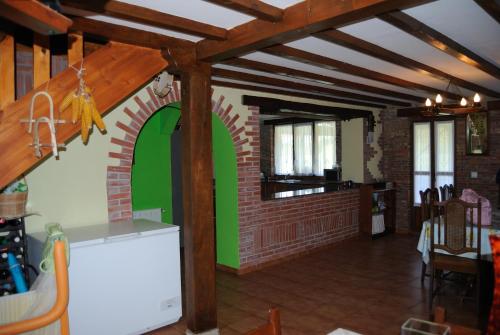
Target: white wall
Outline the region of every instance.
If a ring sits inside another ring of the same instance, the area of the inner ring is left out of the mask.
[[[65,228],[108,222],[106,184],[107,166],[119,164],[117,160],[108,157],[108,152],[119,152],[119,147],[109,142],[112,137],[123,138],[123,131],[115,126],[116,122],[120,120],[125,124],[129,124],[129,117],[122,112],[126,105],[134,112],[138,109],[139,108],[131,97],[112,111],[104,118],[108,131],[105,135],[95,132],[90,137],[89,144],[84,146],[78,136],[68,144],[66,152],[62,152],[59,159],[50,158],[26,176],[29,189],[28,209],[41,215],[27,218],[27,232],[42,231],[47,222],[58,222]],[[345,176],[356,181],[362,180],[363,163],[362,142],[363,144],[362,119],[342,123],[343,157],[342,165]],[[320,105],[348,107],[347,105],[331,103],[322,101],[224,88],[214,87],[214,99],[224,94],[225,98],[222,107],[233,104],[233,111],[240,114],[240,119],[235,123],[236,127],[242,127],[248,107],[241,104],[241,96],[245,94],[286,99],[291,101],[315,103]],[[144,87],[137,94],[145,101],[150,100]]]
[[[364,119],[360,118],[342,122],[341,135],[342,157],[341,165],[342,169],[342,180],[352,180],[360,183],[364,182],[364,143],[365,139],[363,136],[363,131]]]

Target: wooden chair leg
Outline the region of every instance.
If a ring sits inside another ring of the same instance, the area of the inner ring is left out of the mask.
[[[421,276],[421,284],[425,283],[424,282],[425,277],[426,273],[426,267],[427,267],[425,262],[422,261]]]
[[[434,294],[434,279],[435,273],[433,268],[431,265],[430,272],[430,276],[429,295],[429,311],[431,315],[432,313],[432,309]]]
[[[481,307],[480,300],[481,293],[480,284],[480,278],[479,271],[476,275],[476,307],[477,315],[480,315],[481,310],[480,312]]]

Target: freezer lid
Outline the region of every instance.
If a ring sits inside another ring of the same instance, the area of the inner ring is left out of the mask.
[[[94,225],[63,229],[72,247],[78,247],[87,245],[91,245],[103,243],[107,241],[144,236],[173,233],[179,230],[178,226],[150,221],[145,219],[133,219],[135,220],[120,221],[104,224]],[[30,234],[33,238],[44,241],[46,237],[46,232],[44,232]]]

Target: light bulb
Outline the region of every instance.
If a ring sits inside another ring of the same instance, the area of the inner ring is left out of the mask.
[[[479,103],[481,99],[478,93],[475,93],[474,97],[473,98],[474,103]]]
[[[428,107],[432,106],[430,105],[432,104],[430,99],[428,97],[425,102],[425,106]]]
[[[464,107],[467,105],[467,101],[463,96],[460,102],[460,105]]]
[[[443,99],[441,95],[439,94],[438,93],[435,100],[437,104],[438,104],[442,103]]]

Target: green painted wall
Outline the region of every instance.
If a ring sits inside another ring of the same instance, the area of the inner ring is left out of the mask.
[[[171,142],[170,137],[180,117],[179,103],[175,103],[160,110],[149,119],[143,127],[136,141],[134,163],[132,170],[132,210],[137,210],[160,207],[165,209],[161,220],[167,223],[172,222],[172,193],[171,170]],[[216,114],[212,114],[213,146],[214,173],[216,181],[216,241],[217,263],[234,268],[239,268],[239,234],[236,154],[230,133]]]
[[[236,154],[230,133],[218,116],[212,113],[213,154],[215,182],[216,184],[216,235],[217,263],[221,264],[234,268],[240,268],[239,255],[239,237],[238,208],[237,165]]]
[[[138,210],[156,208],[163,208],[162,221],[166,223],[172,223],[172,192],[171,169],[171,135],[179,119],[180,115],[179,104],[174,104],[160,110],[151,117],[144,125],[137,139],[134,152],[134,162],[132,170],[132,210]]]

